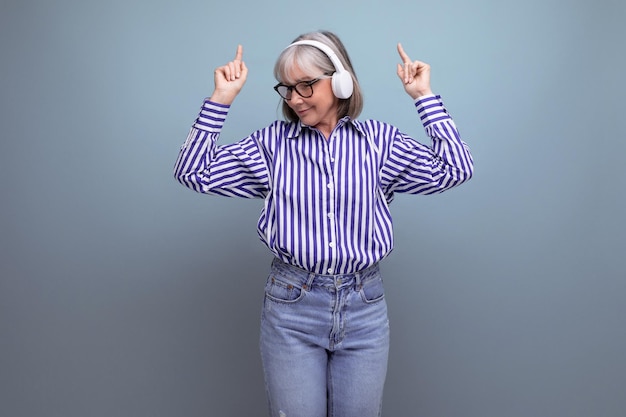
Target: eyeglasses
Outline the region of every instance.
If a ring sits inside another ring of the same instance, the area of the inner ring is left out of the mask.
[[[310,98],[313,94],[313,85],[322,79],[330,77],[326,75],[309,81],[303,81],[291,86],[279,83],[273,87],[276,92],[285,100],[291,100],[292,96],[292,92],[295,90],[300,96],[304,98]]]

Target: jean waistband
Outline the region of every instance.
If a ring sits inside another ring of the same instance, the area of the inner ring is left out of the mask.
[[[278,275],[285,281],[302,288],[317,286],[324,287],[330,287],[338,289],[352,286],[358,289],[368,281],[380,276],[378,263],[359,272],[347,274],[328,275],[314,273],[286,263],[278,258],[274,258],[272,265],[272,273]]]

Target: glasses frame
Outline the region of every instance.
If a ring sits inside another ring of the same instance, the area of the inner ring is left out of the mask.
[[[283,99],[288,101],[291,100],[294,91],[303,98],[310,98],[314,94],[313,85],[319,81],[326,78],[330,78],[330,76],[325,74],[325,75],[313,79],[309,81],[302,81],[297,83],[293,85],[288,85],[281,83],[276,84],[273,88],[279,95]],[[298,85],[303,85],[310,88],[311,94],[307,95],[302,94],[298,89]],[[286,95],[284,96],[279,92],[280,87],[286,87],[287,89]]]

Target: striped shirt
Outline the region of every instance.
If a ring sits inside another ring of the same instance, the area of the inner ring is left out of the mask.
[[[181,149],[175,165],[175,177],[183,185],[197,192],[214,195],[265,199],[257,227],[260,238],[273,254],[287,263],[318,274],[345,274],[359,271],[373,265],[388,255],[393,247],[393,229],[389,205],[395,193],[428,194],[439,193],[465,182],[471,177],[473,169],[472,156],[438,95],[428,95],[415,100],[416,111],[433,146],[428,147],[402,133],[395,126],[374,120],[357,121],[346,117],[340,120],[328,140],[316,129],[297,122],[276,121],[233,144],[218,146],[217,142],[230,107],[206,100]]]

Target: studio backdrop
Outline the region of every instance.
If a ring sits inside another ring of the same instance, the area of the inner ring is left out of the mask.
[[[0,6],[0,193],[0,415],[14,417],[265,416],[267,412],[258,347],[258,330],[264,285],[271,257],[254,230],[263,201],[210,197],[191,192],[173,180],[174,161],[205,97],[212,93],[214,68],[231,60],[241,43],[250,76],[231,109],[220,142],[234,142],[280,117],[279,99],[273,90],[273,63],[282,49],[301,33],[324,28],[336,32],[346,44],[365,94],[363,117],[386,121],[423,142],[429,143],[412,103],[395,74],[399,41],[411,57],[431,64],[433,90],[442,97],[475,159],[475,177],[462,187],[437,196],[397,196],[391,206],[395,230],[395,250],[382,264],[391,324],[391,354],[383,409],[384,416],[543,417],[622,417],[626,408],[626,353],[625,181],[623,50],[625,5],[622,1],[413,1],[223,2],[194,0],[152,1],[4,0]]]

